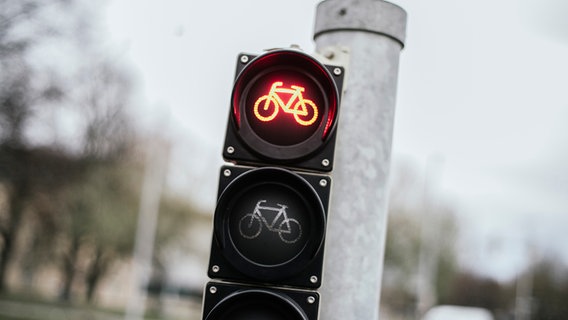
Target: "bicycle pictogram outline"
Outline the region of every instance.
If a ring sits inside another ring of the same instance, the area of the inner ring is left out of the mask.
[[[261,233],[264,226],[268,231],[277,233],[282,241],[288,244],[292,244],[298,241],[302,234],[301,224],[295,219],[288,217],[286,210],[288,206],[282,204],[278,204],[274,207],[264,205],[268,200],[258,200],[252,213],[245,214],[239,221],[239,231],[241,236],[247,239],[253,239],[258,237]],[[270,211],[277,212],[270,223],[262,212],[263,211]],[[278,226],[275,225],[279,222]]]
[[[286,113],[291,113],[298,124],[305,126],[311,125],[318,119],[318,108],[312,100],[304,99],[303,94],[306,88],[296,85],[292,85],[288,88],[282,86],[285,84],[281,81],[277,81],[272,84],[268,94],[262,96],[256,100],[253,109],[255,116],[260,120],[264,122],[272,121],[278,114],[281,108]],[[286,104],[280,95],[281,94],[291,94],[291,95]]]

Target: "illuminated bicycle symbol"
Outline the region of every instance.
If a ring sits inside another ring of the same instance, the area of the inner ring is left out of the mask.
[[[318,116],[318,109],[316,105],[313,101],[303,98],[302,92],[306,89],[300,86],[292,85],[288,88],[280,87],[283,86],[283,82],[278,81],[273,83],[268,94],[260,97],[255,102],[253,111],[256,117],[260,120],[266,122],[273,120],[277,115],[280,109],[287,113],[293,114],[297,123],[304,126],[308,126],[314,123]],[[279,93],[291,94],[290,98],[285,104],[280,96]],[[261,111],[259,109],[262,104]]]
[[[286,210],[287,205],[277,204],[278,207],[263,206],[262,204],[266,202],[266,200],[261,200],[257,202],[253,212],[247,214],[240,219],[239,224],[239,229],[241,236],[247,239],[253,239],[259,236],[263,228],[263,224],[269,231],[278,233],[281,240],[286,243],[291,244],[299,240],[302,233],[300,224],[296,219],[288,218]],[[274,219],[269,223],[260,210],[265,211],[272,211],[276,212]],[[276,226],[279,220],[281,220],[277,227]]]

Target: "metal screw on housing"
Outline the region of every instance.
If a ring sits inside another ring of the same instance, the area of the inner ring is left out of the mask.
[[[328,183],[326,179],[321,179],[319,183],[320,186],[322,187],[326,187]]]
[[[334,68],[333,72],[334,74],[334,75],[338,76],[342,74],[342,72],[341,68]]]
[[[230,146],[228,146],[226,151],[228,152],[226,153],[233,154],[235,151],[234,147]]]
[[[330,163],[329,159],[323,159],[321,163],[323,165],[321,166],[327,167],[331,164]]]
[[[215,286],[211,286],[209,289],[209,291],[211,294],[215,294],[217,292],[217,288]]]
[[[229,169],[225,169],[223,172],[224,176],[227,177],[231,176],[231,170]]]
[[[334,58],[335,54],[332,50],[325,50],[323,53],[324,57],[327,57],[325,58],[330,59]]]
[[[308,304],[312,304],[315,303],[316,299],[314,296],[308,296],[307,301]]]
[[[249,57],[245,55],[244,55],[240,57],[240,62],[244,64],[248,63],[249,59]]]
[[[310,278],[310,282],[315,284],[316,283],[318,282],[318,277],[316,276],[311,276]]]
[[[215,274],[216,273],[220,271],[220,267],[216,265],[212,266],[212,270]]]

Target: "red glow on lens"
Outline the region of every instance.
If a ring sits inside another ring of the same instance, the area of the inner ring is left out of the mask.
[[[247,123],[255,134],[262,139],[274,145],[283,146],[293,146],[310,139],[323,127],[326,115],[320,111],[320,106],[325,104],[324,95],[316,82],[300,70],[276,70],[272,72],[268,72],[257,78],[248,91],[248,95],[243,105],[244,112],[241,111],[241,116],[246,118]]]
[[[331,128],[332,128],[335,121],[336,115],[336,108],[330,108],[329,107],[327,120],[324,128],[322,136],[322,140],[325,140],[330,132]]]
[[[239,107],[239,103],[240,95],[234,94],[233,97],[233,103],[232,101],[233,109],[232,107],[233,117],[234,117],[237,128],[240,128],[241,123],[241,119]]]
[[[306,156],[324,145],[335,129],[339,96],[333,76],[324,65],[308,55],[292,50],[280,50],[266,53],[252,60],[241,70],[233,88],[232,103],[232,119],[244,142],[255,151],[263,155],[285,159],[294,159]]]

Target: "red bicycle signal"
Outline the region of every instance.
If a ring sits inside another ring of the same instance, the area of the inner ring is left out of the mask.
[[[246,163],[271,162],[276,163],[285,162],[289,165],[328,172],[332,167],[335,135],[341,87],[343,82],[343,68],[334,66],[326,66],[311,56],[297,50],[283,50],[270,51],[257,57],[243,54],[238,59],[237,74],[231,98],[232,112],[226,138],[226,147],[235,152],[224,152],[225,159]]]
[[[260,120],[265,122],[272,121],[277,115],[280,109],[287,113],[293,114],[296,122],[301,125],[306,126],[312,125],[316,120],[318,116],[318,109],[316,105],[312,100],[304,99],[302,94],[305,90],[305,88],[297,85],[292,85],[288,88],[282,87],[284,82],[279,81],[272,83],[269,93],[257,99],[253,108],[255,116]],[[291,95],[287,102],[285,104],[280,94],[287,94]],[[259,108],[262,104],[262,109]]]

